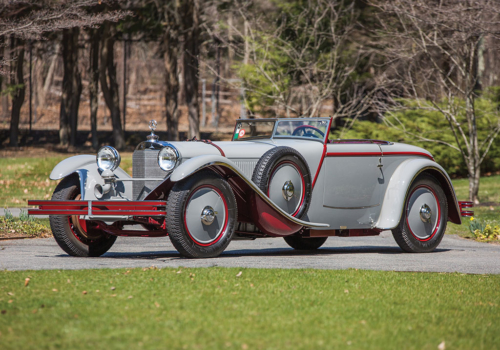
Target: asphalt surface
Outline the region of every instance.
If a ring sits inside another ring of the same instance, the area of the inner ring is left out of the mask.
[[[98,258],[80,258],[70,257],[61,250],[53,239],[32,239],[0,241],[0,269],[15,270],[68,269],[124,268],[157,266],[158,267],[212,267],[287,268],[343,269],[352,268],[374,270],[471,273],[476,274],[493,273],[500,274],[500,245],[486,244],[464,239],[453,235],[446,235],[436,251],[425,254],[405,254],[396,244],[390,232],[386,231],[379,236],[371,237],[330,237],[322,248],[316,251],[300,252],[292,250],[281,238],[268,238],[251,241],[233,241],[220,257],[209,259],[186,259],[181,257],[173,247],[168,238],[129,238],[119,237],[108,253]]]

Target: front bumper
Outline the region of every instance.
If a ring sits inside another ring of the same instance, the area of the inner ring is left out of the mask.
[[[161,217],[166,215],[166,201],[156,201],[152,200],[138,201],[84,201],[63,201],[41,200],[30,200],[27,205],[39,207],[27,210],[29,215],[82,215],[91,218],[99,217],[126,216]]]

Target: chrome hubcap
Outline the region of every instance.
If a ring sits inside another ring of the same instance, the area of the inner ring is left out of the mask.
[[[426,204],[425,204],[421,206],[420,211],[420,217],[423,223],[430,222],[430,220],[432,215],[432,211],[430,207]]]
[[[227,208],[225,202],[220,193],[216,189],[209,186],[201,186],[194,190],[187,203],[184,215],[185,228],[188,233],[195,242],[202,244],[210,244],[214,242],[224,233],[224,229],[227,218]]]
[[[201,222],[205,225],[211,225],[213,222],[215,218],[216,213],[217,214],[211,206],[206,206],[203,210],[201,214]]]
[[[282,190],[283,197],[286,201],[290,201],[294,194],[294,186],[291,180],[289,180],[285,182],[285,183]]]

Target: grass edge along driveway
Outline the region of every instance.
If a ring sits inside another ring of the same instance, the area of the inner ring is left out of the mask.
[[[373,349],[399,348],[412,349],[436,349],[444,340],[446,349],[500,349],[499,275],[474,275],[435,273],[419,273],[349,270],[340,271],[219,268],[185,269],[117,269],[62,271],[0,271],[0,349],[87,349],[91,348],[110,349],[328,349],[336,348]]]

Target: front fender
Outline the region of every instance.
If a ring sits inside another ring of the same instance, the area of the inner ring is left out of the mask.
[[[249,199],[251,209],[255,223],[265,232],[277,235],[285,235],[296,232],[302,227],[319,228],[329,227],[329,224],[305,222],[290,215],[284,211],[273,202],[248,178],[244,174],[232,161],[224,157],[216,155],[205,155],[192,158],[176,168],[170,177],[170,182],[178,182],[199,171],[205,168],[217,169],[219,173],[223,173],[228,176],[232,177],[230,184],[236,194],[245,199]],[[241,194],[243,186],[247,190]]]
[[[415,178],[419,175],[426,172],[434,176],[440,183],[446,195],[448,203],[448,220],[457,224],[461,224],[461,218],[460,211],[453,186],[450,178],[446,172],[440,165],[433,161],[426,159],[413,159],[406,160],[400,164],[393,174],[386,190],[379,218],[374,228],[385,230],[394,229],[401,220],[407,196],[411,185]]]
[[[94,194],[94,188],[96,184],[104,185],[104,181],[99,172],[96,163],[96,156],[88,155],[78,155],[66,159],[57,164],[52,171],[49,178],[55,181],[76,173],[79,177],[82,200],[97,200]],[[117,184],[117,195],[126,199],[132,198],[132,183],[129,181],[119,181]],[[122,168],[118,168],[113,172],[118,180],[130,179],[130,177]],[[108,199],[106,196],[101,199]]]

